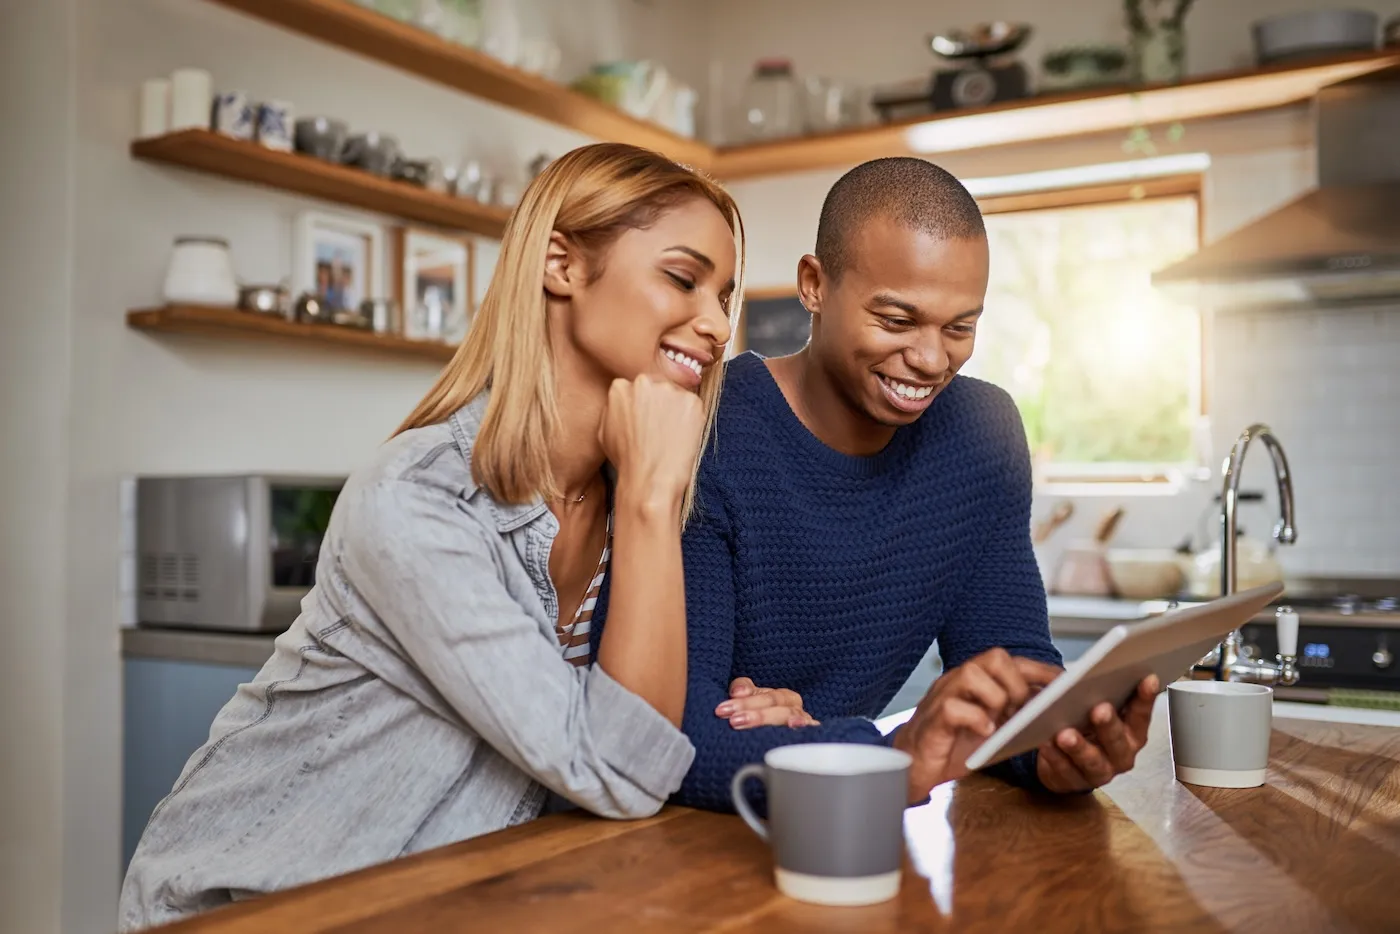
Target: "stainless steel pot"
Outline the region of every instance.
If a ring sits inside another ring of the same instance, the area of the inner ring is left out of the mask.
[[[1251,25],[1257,62],[1262,65],[1310,57],[1324,56],[1353,51],[1376,49],[1380,16],[1372,12],[1361,10],[1314,10],[1265,18]]]

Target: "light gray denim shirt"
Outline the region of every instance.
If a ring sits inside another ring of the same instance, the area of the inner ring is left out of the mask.
[[[338,499],[320,555],[315,586],[255,680],[239,688],[148,823],[124,881],[119,926],[125,932],[170,921],[229,902],[321,879],[531,820],[539,814],[548,789],[606,818],[651,816],[679,786],[695,754],[687,737],[596,665],[580,669],[565,660],[554,629],[558,607],[547,564],[558,523],[543,504],[503,505],[473,482],[469,456],[486,400],[481,396],[442,424],[404,433],[382,447],[373,461],[350,478]]]

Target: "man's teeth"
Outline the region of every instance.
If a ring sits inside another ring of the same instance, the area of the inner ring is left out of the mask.
[[[691,369],[698,376],[702,375],[702,365],[696,360],[676,351],[667,348],[663,350],[666,357]]]
[[[885,377],[881,377],[885,384],[894,392],[901,397],[916,401],[926,398],[932,393],[934,387],[919,387],[904,383]]]

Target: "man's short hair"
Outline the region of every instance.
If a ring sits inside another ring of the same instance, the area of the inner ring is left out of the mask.
[[[985,228],[980,210],[974,198],[953,175],[929,161],[912,157],[890,157],[868,161],[850,170],[832,186],[823,204],[817,234],[816,255],[826,273],[838,280],[850,262],[849,244],[852,238],[870,219],[881,216],[941,239],[971,239],[985,236]]]

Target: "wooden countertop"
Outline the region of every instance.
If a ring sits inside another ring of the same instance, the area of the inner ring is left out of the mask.
[[[1093,795],[1048,801],[980,776],[936,789],[931,803],[907,813],[908,864],[900,897],[868,908],[821,908],[791,901],[775,892],[767,849],[736,818],[676,808],[638,822],[609,822],[577,814],[559,815],[478,839],[205,915],[166,930],[188,934],[351,934],[470,931],[741,932],[1070,932],[1394,932],[1400,929],[1400,729],[1276,719],[1267,785],[1249,791],[1197,788],[1174,782],[1163,709],[1136,769]]]

